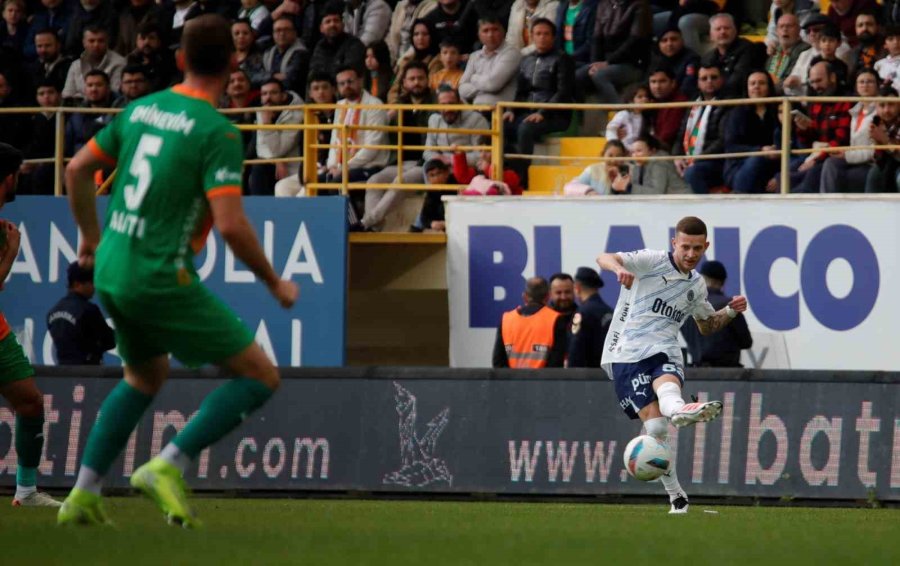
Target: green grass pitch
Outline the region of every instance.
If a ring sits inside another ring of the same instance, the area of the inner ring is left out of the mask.
[[[199,532],[168,527],[150,502],[135,497],[108,499],[107,508],[117,528],[57,528],[54,510],[0,507],[0,564],[179,564],[428,565],[523,565],[618,564],[715,565],[839,564],[843,565],[900,564],[900,510],[884,509],[733,507],[693,505],[688,516],[667,516],[667,505],[614,505],[600,504],[274,499],[196,499],[197,509],[206,526]]]

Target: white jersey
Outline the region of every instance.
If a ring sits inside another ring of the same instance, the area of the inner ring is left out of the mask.
[[[602,364],[606,369],[610,363],[629,363],[638,362],[659,353],[667,354],[670,361],[684,367],[683,358],[678,339],[678,331],[689,315],[704,321],[716,311],[709,302],[705,280],[694,269],[686,275],[677,269],[671,254],[664,251],[646,249],[630,252],[621,252],[617,254],[622,260],[625,269],[634,274],[635,278],[630,290],[622,287],[606,339],[602,356]]]

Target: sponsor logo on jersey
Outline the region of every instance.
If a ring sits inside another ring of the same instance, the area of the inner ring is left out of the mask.
[[[677,322],[680,323],[684,320],[686,313],[672,306],[667,304],[668,303],[658,298],[657,297],[652,306],[652,312],[656,314],[660,314]]]
[[[620,337],[620,333],[617,331],[613,331],[612,336],[608,350],[608,351],[613,352],[618,343]]]
[[[634,391],[638,391],[641,386],[648,385],[651,380],[651,375],[644,373],[639,374],[631,380],[631,384]]]
[[[242,177],[241,172],[237,171],[232,171],[225,167],[222,167],[215,171],[215,182],[226,182],[230,181],[237,182],[242,182]]]
[[[693,302],[695,298],[695,294],[693,290],[689,290],[687,294],[687,299],[689,302]]]
[[[624,302],[623,308],[621,314],[619,318],[620,322],[625,322],[626,319],[628,315],[630,308],[630,303],[626,302],[625,304]]]

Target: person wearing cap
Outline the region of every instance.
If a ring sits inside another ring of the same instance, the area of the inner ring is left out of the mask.
[[[751,348],[753,343],[746,320],[739,312],[732,323],[719,332],[705,336],[701,334],[695,322],[690,317],[681,330],[687,344],[693,367],[743,367],[740,363],[741,350]],[[706,282],[709,303],[717,310],[727,306],[732,298],[724,294],[723,288],[727,275],[724,265],[717,261],[706,261],[699,270]]]
[[[48,312],[47,325],[57,350],[57,357],[59,365],[101,365],[103,353],[115,347],[115,338],[113,330],[108,326],[99,308],[89,300],[94,296],[93,270],[82,268],[77,261],[71,263],[67,269],[68,283],[68,293]]]
[[[603,282],[596,270],[589,267],[579,267],[575,275],[575,293],[580,305],[573,317],[570,332],[568,350],[568,367],[582,367],[599,368],[604,344],[613,316],[613,309],[603,301],[599,294],[599,289],[603,287]]]
[[[782,86],[785,96],[796,96],[805,94],[808,81],[809,69],[814,58],[821,55],[818,46],[822,31],[830,24],[830,20],[822,14],[814,13],[804,19],[801,26],[806,34],[806,41],[811,47],[800,54],[789,75],[784,79]],[[851,48],[845,43],[840,43],[836,51],[836,56],[846,63],[850,62]]]
[[[44,444],[44,399],[34,380],[34,370],[5,317],[0,311],[0,395],[5,398],[16,414],[15,432],[13,441],[17,455],[16,490],[12,506],[41,507],[60,507],[60,503],[45,493],[36,490],[37,469],[40,462]],[[15,199],[18,172],[23,160],[22,153],[8,144],[0,143],[0,208]],[[20,233],[15,223],[0,220],[0,283],[8,277],[19,251]]]
[[[528,279],[522,296],[524,305],[504,313],[497,334],[492,357],[492,368],[539,369],[547,367],[563,367],[566,353],[566,336],[567,332],[565,319],[547,305],[549,290],[547,280],[542,277],[533,277]]]

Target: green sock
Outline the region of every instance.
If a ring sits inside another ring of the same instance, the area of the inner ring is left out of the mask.
[[[181,451],[192,459],[196,458],[203,449],[213,444],[239,425],[246,416],[264,404],[274,392],[257,380],[242,377],[231,380],[218,388],[205,398],[198,413],[172,441]]]
[[[37,468],[40,462],[44,441],[43,431],[44,417],[28,417],[17,414],[16,421],[15,446],[18,460],[17,473],[17,485],[24,486],[34,486],[36,482],[36,476]]]
[[[154,397],[136,390],[122,379],[101,405],[100,416],[90,432],[81,465],[89,468],[101,477],[105,475],[126,444],[130,435]]]

